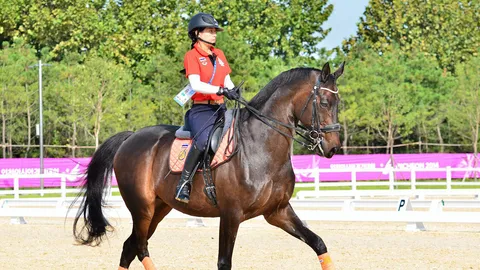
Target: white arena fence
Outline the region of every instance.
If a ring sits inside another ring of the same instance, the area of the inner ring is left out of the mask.
[[[317,168],[297,170],[295,172],[309,173],[314,176],[314,183],[296,183],[296,187],[313,187],[313,190],[298,191],[296,195],[298,199],[313,198],[338,197],[349,197],[357,199],[363,197],[386,196],[412,196],[423,199],[426,196],[473,196],[478,199],[480,192],[480,188],[468,188],[471,187],[480,187],[480,177],[478,182],[466,182],[462,180],[453,181],[452,176],[452,172],[475,172],[480,175],[480,167],[474,168],[469,167],[461,168],[455,168],[447,167],[445,168],[426,168],[418,169],[414,168],[408,169],[404,169],[392,168],[388,170],[389,179],[374,181],[357,180],[357,173],[374,172],[381,173],[386,170],[383,168],[373,168],[365,169],[361,168],[355,169],[325,169]],[[350,181],[328,182],[321,182],[322,174],[351,173]],[[416,174],[420,172],[445,172],[445,178],[441,180],[417,180]],[[395,179],[395,172],[409,173],[410,180],[399,179]],[[384,189],[374,189],[368,190],[367,188],[359,189],[359,187],[368,187],[381,186],[387,187]],[[332,187],[345,187],[349,190],[331,190]],[[439,187],[434,189],[422,189],[421,186],[434,186]],[[407,186],[407,188],[400,188],[400,186]]]
[[[380,222],[407,222],[407,230],[425,230],[424,222],[480,223],[480,188],[474,188],[480,186],[480,182],[471,182],[453,181],[451,176],[453,171],[476,171],[480,172],[480,168],[456,168],[408,170],[411,176],[409,181],[393,179],[394,173],[400,171],[405,172],[405,169],[391,169],[389,181],[356,181],[357,172],[374,171],[383,171],[383,169],[323,169],[315,168],[306,170],[296,170],[296,172],[311,173],[315,176],[315,181],[311,183],[297,183],[296,186],[307,187],[313,187],[313,190],[304,190],[297,192],[297,197],[292,199],[291,203],[299,217],[305,221],[357,221]],[[75,188],[66,188],[67,174],[44,174],[42,175],[20,175],[0,176],[0,179],[13,179],[15,188],[0,190],[0,195],[13,195],[14,199],[0,199],[0,216],[12,217],[12,222],[19,223],[25,223],[25,217],[74,217],[77,211],[78,203],[68,212],[68,208],[74,199],[66,194],[76,194],[80,190]],[[104,210],[107,217],[130,218],[130,214],[124,204],[120,196],[112,196],[112,192],[118,191],[118,187],[111,187],[106,192],[107,206]],[[45,179],[60,178],[61,184],[60,188],[37,189],[28,189],[20,188],[20,181],[24,179],[41,177]],[[415,173],[421,171],[445,171],[445,179],[436,181],[416,181]],[[351,172],[351,181],[333,182],[321,182],[322,173]],[[192,217],[173,210],[166,218],[188,218],[190,224],[202,225],[204,220]],[[20,195],[31,194],[47,194],[50,193],[61,194],[58,198],[20,198]],[[382,190],[365,190],[358,187],[387,186]],[[322,188],[334,186],[346,187],[350,190],[326,190]],[[420,189],[422,185],[438,186],[438,189]],[[408,186],[408,189],[399,189],[398,186]]]

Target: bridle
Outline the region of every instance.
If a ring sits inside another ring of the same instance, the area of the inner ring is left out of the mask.
[[[265,124],[281,134],[292,139],[303,146],[312,151],[318,148],[320,152],[324,155],[324,152],[321,146],[324,138],[324,134],[332,132],[339,132],[342,126],[338,123],[331,124],[321,127],[321,122],[317,113],[317,98],[320,97],[320,90],[328,91],[335,94],[338,94],[338,90],[334,90],[321,86],[320,78],[318,78],[301,112],[300,118],[302,117],[312,99],[312,121],[309,129],[299,124],[293,125],[286,124],[271,117],[264,115],[259,111],[251,106],[242,98],[236,101],[245,106],[245,108]],[[302,137],[305,141],[300,141],[290,134],[283,132],[271,123],[295,130],[298,135]],[[243,82],[238,87],[239,89]]]
[[[312,104],[312,113],[310,129],[299,124],[298,125],[304,132],[307,131],[308,133],[308,137],[304,137],[306,136],[297,132],[299,135],[310,143],[307,148],[312,151],[317,148],[324,154],[321,144],[324,138],[323,134],[333,132],[339,132],[341,128],[341,124],[337,123],[332,124],[321,127],[321,122],[318,116],[317,109],[317,98],[321,96],[319,92],[321,90],[329,91],[334,94],[338,94],[338,90],[332,90],[332,89],[320,86],[320,79],[318,79],[305,104],[302,110],[299,118],[301,118],[306,110],[311,100],[313,99]]]

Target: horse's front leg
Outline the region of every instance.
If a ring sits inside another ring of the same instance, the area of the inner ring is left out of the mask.
[[[219,243],[218,264],[217,262],[218,269],[226,270],[230,270],[232,267],[232,258],[234,246],[239,226],[241,222],[239,217],[233,213],[226,213],[220,216],[220,222]]]
[[[316,253],[320,261],[323,270],[333,270],[335,269],[332,261],[327,251],[327,248],[323,240],[317,235],[305,226],[295,213],[290,204],[289,204],[284,208],[277,209],[273,212],[265,215],[264,216],[267,222],[282,229],[297,238],[301,240],[310,246]]]

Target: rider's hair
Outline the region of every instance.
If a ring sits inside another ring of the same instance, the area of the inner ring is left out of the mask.
[[[188,33],[189,36],[192,41],[191,45],[191,49],[193,49],[195,44],[198,40],[197,36],[195,32],[198,31],[198,33],[203,32],[205,29],[205,27],[199,27],[201,28],[196,28],[192,30]]]

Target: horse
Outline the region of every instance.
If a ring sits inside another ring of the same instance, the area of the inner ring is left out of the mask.
[[[336,81],[343,73],[344,63],[332,74],[328,61],[321,69],[301,67],[283,72],[272,80],[239,111],[238,122],[237,151],[229,161],[212,170],[218,203],[213,206],[202,191],[204,187],[203,176],[197,173],[192,183],[191,201],[187,205],[174,199],[175,188],[180,176],[169,172],[169,152],[178,126],[168,125],[158,125],[143,128],[135,132],[127,131],[121,132],[107,139],[95,152],[86,170],[82,189],[77,198],[83,197],[73,225],[73,233],[77,242],[86,245],[99,245],[106,236],[107,232],[113,230],[103,213],[105,189],[114,171],[117,180],[119,191],[131,215],[133,223],[132,233],[124,243],[118,269],[127,269],[136,256],[146,269],[155,269],[147,247],[149,238],[153,235],[159,223],[173,208],[188,215],[203,217],[219,217],[219,243],[217,269],[231,269],[234,246],[239,226],[244,221],[262,215],[269,224],[280,228],[309,245],[317,255],[322,269],[334,269],[334,265],[329,255],[324,241],[299,219],[289,202],[294,191],[295,177],[291,162],[291,147],[294,141],[300,139],[294,137],[295,132],[303,131],[304,145],[317,154],[330,159],[340,148],[338,113],[339,96]]]

